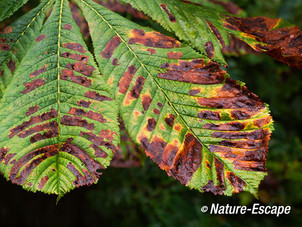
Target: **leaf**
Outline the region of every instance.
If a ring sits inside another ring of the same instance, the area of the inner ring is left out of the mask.
[[[21,185],[26,189],[34,192],[38,191],[57,194],[59,198],[72,189],[85,185],[90,185],[96,182],[101,174],[98,170],[103,170],[108,166],[113,155],[117,148],[118,138],[117,106],[108,93],[108,87],[102,79],[92,56],[83,40],[79,29],[73,19],[67,0],[57,0],[50,16],[43,25],[39,35],[34,38],[23,59],[14,72],[14,76],[1,101],[0,108],[0,172],[13,183]]]
[[[50,7],[55,1],[42,1],[44,2],[28,13],[24,15],[8,26],[3,29],[0,34],[0,73],[1,75],[0,80],[2,85],[1,88],[0,97],[11,80],[14,72],[23,58],[27,52],[33,40],[39,33],[42,27],[43,21],[45,17],[44,13],[46,9]]]
[[[218,64],[205,58],[189,47],[172,38],[136,24],[89,0],[76,0],[78,4],[83,11],[89,26],[95,51],[96,58],[102,72],[113,92],[120,109],[120,113],[130,137],[146,150],[146,154],[150,157],[169,175],[177,179],[183,184],[201,191],[210,191],[216,194],[223,194],[230,195],[244,190],[256,195],[258,186],[260,182],[266,174],[265,165],[269,139],[272,127],[272,121],[267,107],[241,83],[229,79],[225,71],[219,68]]]
[[[8,0],[10,1],[4,0],[0,0],[0,22],[5,19],[9,17],[22,6],[29,0]]]
[[[174,32],[177,37],[186,42],[190,43],[190,45],[199,51],[205,56],[223,65],[227,65],[221,51],[224,46],[229,44],[228,33],[223,27],[223,23],[220,16],[219,11],[213,9],[209,7],[192,4],[188,1],[172,0],[122,0],[123,2],[130,3],[132,7],[142,11],[160,24],[167,30],[171,32]]]
[[[142,11],[159,23],[166,29],[175,33],[177,37],[189,43],[195,48],[205,54],[211,59],[221,64],[226,64],[222,55],[221,49],[226,46],[230,46],[229,34],[235,36],[250,45],[255,51],[265,53],[277,60],[287,64],[292,67],[302,69],[302,63],[302,32],[297,26],[293,26],[284,20],[280,19],[275,19],[264,17],[255,17],[249,18],[235,17],[221,13],[215,9],[198,4],[185,0],[122,0],[131,4],[131,6]]]
[[[256,17],[244,18],[228,16],[225,16],[224,26],[229,29],[232,33],[251,46],[255,50],[258,52],[263,52],[269,55],[275,59],[288,65],[302,70],[302,31],[296,26],[291,25],[284,20],[280,19],[274,19],[266,17]]]

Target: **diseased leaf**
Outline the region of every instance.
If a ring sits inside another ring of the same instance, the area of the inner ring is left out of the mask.
[[[232,34],[237,36],[248,44],[255,50],[259,52],[263,52],[269,55],[275,59],[282,62],[287,64],[292,67],[302,69],[302,32],[297,26],[293,26],[281,19],[274,19],[266,17],[256,17],[244,18],[228,16],[225,16],[224,26],[229,29]]]
[[[29,0],[0,0],[0,22],[5,19],[9,17],[22,6]]]
[[[275,19],[264,17],[244,18],[225,15],[216,10],[210,8],[196,3],[196,1],[192,2],[185,0],[122,0],[125,2],[129,2],[133,7],[142,11],[155,20],[168,30],[173,32],[181,39],[190,43],[195,48],[205,54],[211,59],[219,63],[226,64],[221,53],[221,49],[230,45],[229,33],[245,42],[258,52],[262,52],[271,56],[275,59],[289,65],[289,66],[301,69],[302,65],[302,32],[297,26],[293,26],[281,19]]]
[[[223,56],[221,49],[229,44],[228,32],[224,28],[219,11],[213,9],[209,7],[194,3],[193,5],[190,1],[172,0],[121,0],[124,2],[131,3],[131,6],[143,12],[159,23],[166,29],[171,32],[174,32],[178,38],[191,44],[194,48],[198,50],[205,56],[223,65],[227,65]]]
[[[113,92],[120,108],[120,113],[128,132],[132,139],[146,149],[146,154],[154,160],[169,175],[177,179],[183,184],[201,191],[210,191],[216,194],[222,194],[231,195],[240,191],[248,191],[255,195],[260,182],[266,174],[265,165],[269,139],[272,127],[272,121],[267,107],[241,83],[231,80],[225,71],[219,68],[218,64],[206,58],[189,47],[172,38],[136,24],[89,0],[76,0],[83,11],[89,26],[97,60],[101,70]]]
[[[72,189],[85,185],[90,185],[96,182],[101,174],[98,170],[103,170],[108,166],[113,155],[117,148],[118,138],[117,105],[109,95],[108,87],[102,79],[92,56],[83,40],[79,29],[73,19],[67,0],[57,0],[50,16],[43,25],[38,35],[31,39],[31,44],[19,65],[14,72],[13,78],[6,90],[0,104],[0,172],[13,183],[21,185],[26,189],[32,191],[39,191],[57,194],[59,198]]]
[[[50,1],[44,1],[38,6],[34,9],[21,17],[11,24],[3,29],[0,33],[0,72],[1,76],[0,79],[2,86],[1,85],[0,97],[11,80],[14,72],[23,58],[27,52],[35,37],[40,33],[45,15],[44,13],[46,9],[50,7],[55,2],[52,0]]]
[[[122,3],[118,0],[93,0],[98,3],[115,12],[120,13],[126,13],[131,14],[134,18],[143,19],[148,19],[148,17],[141,12],[131,7],[130,4],[126,4]]]

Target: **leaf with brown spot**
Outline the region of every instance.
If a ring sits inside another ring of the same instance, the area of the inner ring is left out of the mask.
[[[209,191],[215,194],[231,195],[240,191],[247,191],[257,195],[258,185],[265,175],[265,165],[269,139],[272,128],[272,122],[267,106],[255,95],[239,82],[229,79],[229,75],[216,63],[198,53],[189,47],[172,38],[125,20],[120,16],[89,0],[76,0],[86,17],[91,33],[91,37],[96,53],[100,53],[108,49],[108,43],[119,37],[120,42],[118,48],[113,51],[109,59],[97,54],[96,58],[100,66],[101,71],[111,88],[120,109],[120,113],[130,137],[144,148],[147,155],[171,176],[178,180],[183,184],[201,191]],[[166,3],[168,11],[175,16],[178,23],[177,11]],[[86,133],[82,135],[93,141],[99,138]],[[98,31],[97,24],[104,24],[104,31]],[[119,65],[112,64],[112,59],[119,59]],[[208,44],[209,55],[212,55],[212,45]],[[148,54],[150,46],[155,54]],[[137,1],[131,1],[135,7]],[[237,119],[243,115],[245,119]],[[253,147],[252,143],[259,144]]]
[[[29,35],[25,30],[30,47],[24,42],[23,56],[16,54],[13,60],[19,56],[21,61],[16,61],[16,68],[12,71],[18,77],[12,77],[0,102],[1,109],[0,114],[1,127],[0,132],[0,173],[13,183],[20,185],[27,190],[35,192],[39,191],[50,194],[57,194],[59,198],[74,188],[86,185],[90,185],[97,182],[103,170],[108,167],[113,156],[117,149],[119,138],[119,131],[117,117],[117,107],[115,102],[112,98],[107,85],[102,79],[96,63],[83,40],[79,28],[73,20],[68,0],[57,0],[48,18],[44,21],[42,16],[34,19],[35,27],[29,27],[34,31]],[[51,1],[45,2],[36,9],[24,16],[32,19],[32,15],[42,13],[46,5],[51,5]],[[11,48],[20,47],[16,42]],[[48,47],[52,47],[51,52]]]

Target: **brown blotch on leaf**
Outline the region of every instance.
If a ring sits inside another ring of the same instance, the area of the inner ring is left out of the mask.
[[[46,146],[30,152],[25,155],[14,164],[10,172],[9,178],[13,184],[23,185],[24,184],[27,178],[31,173],[33,169],[34,169],[45,160],[58,154],[58,145],[57,144],[53,145]],[[40,157],[35,159],[34,158],[38,156]],[[20,171],[22,167],[22,171],[20,173]]]
[[[129,87],[133,77],[137,70],[137,68],[133,65],[132,65],[128,67],[128,69],[123,75],[118,85],[119,89],[119,93],[120,92],[123,94],[125,94],[127,91]]]
[[[133,86],[131,91],[130,92],[132,97],[136,99],[138,98],[140,94],[145,82],[145,78],[141,76],[140,76],[136,79],[135,86]]]
[[[74,50],[81,53],[85,53],[86,51],[82,45],[78,43],[63,43],[62,46],[69,49]]]
[[[222,190],[225,190],[224,172],[224,165],[218,158],[214,157],[215,168],[216,170],[217,179],[219,183]]]
[[[175,117],[173,114],[169,114],[169,117],[165,117],[165,119],[164,119],[167,124],[171,127],[173,127],[174,123]]]
[[[89,107],[91,104],[91,102],[89,101],[81,100],[77,102],[78,105],[86,108],[90,108]]]
[[[83,76],[75,76],[73,71],[72,70],[62,69],[60,77],[60,79],[65,80],[69,80],[73,82],[81,85],[86,87],[90,87],[91,85],[92,80],[91,82],[91,80]]]
[[[172,15],[170,11],[167,7],[167,5],[160,3],[160,7],[167,13],[169,20],[173,23],[175,23],[177,20],[173,14]]]
[[[69,52],[65,52],[61,54],[61,58],[62,57],[73,59],[77,61],[84,62],[82,63],[87,64],[89,57],[89,56],[77,54],[72,54]]]
[[[11,58],[10,60],[7,64],[8,67],[12,73],[13,73],[16,67],[15,60],[14,62]]]
[[[164,151],[167,144],[163,139],[157,136],[154,136],[151,142],[150,142],[148,138],[144,137],[140,139],[140,144],[146,151],[147,156],[151,157],[153,161],[154,161],[158,164],[161,164],[163,156]]]
[[[189,91],[189,95],[194,96],[200,93],[200,90],[198,89],[193,89]]]
[[[195,59],[197,60],[190,61],[182,60],[178,60],[178,64],[172,63],[168,64],[168,63],[162,65],[161,68],[169,69],[164,73],[159,73],[158,76],[160,78],[176,81],[185,82],[195,84],[218,84],[224,82],[226,72],[220,68],[219,64],[210,61],[206,65],[203,60]]]
[[[225,43],[220,32],[219,31],[212,23],[206,20],[206,21],[212,32],[215,36],[222,46],[223,47],[225,47]]]
[[[152,55],[156,53],[156,50],[152,48],[148,48],[147,51],[151,53],[149,54],[153,54]]]
[[[219,112],[204,110],[200,112],[197,115],[198,118],[210,120],[221,120],[221,117]]]
[[[113,141],[105,141],[103,136],[98,136],[91,132],[82,132],[81,131],[80,136],[87,137],[87,139],[97,146],[104,146],[109,149],[113,151],[113,153],[117,153],[116,152],[118,148],[111,142]]]
[[[157,102],[157,104],[161,109],[163,106],[164,105],[160,102]]]
[[[47,65],[44,65],[43,67],[31,73],[30,74],[30,78],[33,78],[42,73],[46,72],[47,70]]]
[[[34,90],[39,87],[43,86],[45,83],[45,81],[41,79],[36,79],[30,82],[25,83],[24,85],[26,89],[20,92],[23,94],[26,94]]]
[[[215,195],[220,194],[218,195],[223,195],[223,191],[221,187],[219,185],[217,186],[213,184],[215,183],[211,180],[209,180],[208,183],[201,188],[202,191],[209,192],[213,193]]]
[[[246,184],[242,179],[238,177],[232,172],[227,172],[227,177],[229,180],[234,189],[235,194],[236,193],[240,193],[238,192],[243,191],[244,187]]]
[[[64,29],[69,30],[71,31],[73,28],[71,24],[65,24],[63,27]]]
[[[61,119],[61,124],[69,126],[77,126],[85,128],[89,130],[94,130],[94,124],[92,123],[90,124],[86,121],[88,120],[85,120],[80,117],[76,117],[64,115]]]
[[[119,59],[118,58],[114,58],[112,61],[112,65],[116,66],[120,65],[118,63]]]
[[[40,122],[46,121],[50,119],[54,118],[58,116],[58,112],[54,109],[51,109],[51,111],[44,113],[40,115],[34,116],[31,117],[29,121],[26,121],[21,124],[10,130],[9,138],[11,138],[18,134],[19,132],[23,131],[30,126]]]
[[[9,148],[3,147],[0,149],[0,164],[4,158],[9,151]]]
[[[257,140],[265,138],[266,136],[270,134],[268,129],[259,129],[249,132],[250,131],[234,132],[213,132],[211,136],[216,138],[231,139],[244,139]]]
[[[100,136],[112,142],[114,139],[114,135],[117,135],[117,133],[113,131],[111,131],[107,129],[105,130],[101,130],[100,134],[99,132],[99,136]]]
[[[116,48],[120,45],[121,41],[120,37],[118,36],[114,36],[106,45],[104,51],[101,52],[102,57],[108,59],[110,59],[112,55]]]
[[[7,34],[12,32],[12,27],[10,26],[8,26],[4,28],[0,31],[0,34]]]
[[[157,123],[155,119],[154,118],[150,118],[149,120],[148,118],[147,129],[147,130],[151,132],[152,131],[155,129]]]
[[[172,144],[167,144],[167,145],[164,150],[163,158],[162,159],[162,163],[160,165],[161,168],[167,170],[165,171],[169,170],[173,163],[174,158],[175,158],[177,153],[179,149],[178,147]]]
[[[10,51],[11,49],[10,45],[6,44],[0,44],[0,50],[6,51]]]
[[[206,129],[222,131],[239,131],[245,128],[246,123],[235,122],[232,122],[228,123],[220,124],[208,123],[206,124],[201,128]]]
[[[69,114],[77,116],[83,116],[91,119],[102,123],[106,123],[107,121],[103,116],[102,114],[94,112],[90,110],[88,112],[82,109],[80,109],[72,107],[72,109],[71,107],[68,113]]]
[[[42,34],[38,36],[35,40],[37,42],[39,42],[47,38],[48,37],[44,34]]]
[[[180,52],[176,52],[172,51],[167,53],[167,57],[170,59],[178,59],[182,57],[184,55]]]
[[[65,67],[76,71],[77,72],[78,72],[86,76],[91,76],[93,72],[94,70],[95,72],[95,68],[92,66],[84,64],[80,62],[77,62],[73,64],[68,63]]]
[[[36,106],[29,107],[28,111],[26,112],[26,116],[29,116],[38,111],[40,108],[39,106],[35,105]]]
[[[205,50],[207,54],[207,57],[211,59],[214,57],[214,50],[215,50],[212,42],[210,41],[209,41],[205,43]]]
[[[38,188],[39,189],[41,190],[49,179],[49,177],[47,176],[45,176],[42,178],[41,179],[39,183]]]
[[[160,114],[160,113],[159,109],[155,108],[154,107],[153,112],[158,115]]]
[[[113,101],[113,99],[109,97],[104,95],[100,95],[100,94],[94,91],[88,91],[85,93],[85,97],[95,100],[96,100],[100,102],[107,101]]]
[[[151,94],[145,94],[143,95],[142,96],[142,102],[143,108],[146,112],[148,110],[150,105],[152,101],[152,99],[150,95]]]
[[[162,34],[158,32],[151,31],[146,33],[144,30],[138,29],[132,29],[130,37],[131,37],[128,42],[130,44],[134,44],[139,43],[146,46],[150,47],[163,48],[169,48],[180,47],[180,42],[179,42],[175,39]]]
[[[18,137],[23,138],[25,138],[37,132],[48,130],[54,130],[53,134],[51,131],[51,135],[53,136],[49,137],[50,138],[55,137],[58,133],[58,123],[55,121],[50,121],[52,122],[47,122],[43,124],[39,124],[33,127],[28,129],[29,130],[24,130],[18,134]]]
[[[276,28],[280,22],[281,19],[275,19],[264,17],[258,17],[242,18],[229,16],[225,16],[225,20],[224,27],[234,30],[238,30],[253,38],[257,41],[264,43],[265,45],[256,44],[253,48],[259,52],[263,52],[280,61],[287,64],[292,67],[302,69],[302,48],[298,48],[302,46],[302,31],[296,26],[287,27],[283,28]]]
[[[182,150],[180,150],[177,154],[175,158],[172,167],[168,172],[169,176],[170,174],[177,179],[183,184],[186,185],[191,179],[194,172],[200,167],[201,163],[201,158],[202,146],[200,142],[190,133],[187,133],[185,137],[185,138]]]

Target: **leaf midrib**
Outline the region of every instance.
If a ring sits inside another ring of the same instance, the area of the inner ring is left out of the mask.
[[[95,13],[108,25],[110,29],[112,29],[115,33],[121,40],[138,61],[141,65],[143,69],[147,72],[148,76],[151,76],[152,79],[160,90],[164,95],[169,104],[177,115],[181,119],[183,123],[186,127],[189,132],[198,140],[203,147],[205,147],[207,152],[217,158],[224,164],[226,168],[233,172],[237,172],[230,167],[228,163],[227,163],[219,156],[212,152],[210,152],[208,147],[202,143],[196,135],[192,131],[182,117],[175,108],[170,100],[166,94],[163,90],[159,85],[152,75],[144,65],[142,61],[140,59],[128,44],[125,40],[109,22],[97,11],[88,3],[84,0],[79,0],[87,6]],[[254,190],[253,186],[251,185],[243,179],[242,179],[246,184],[247,185],[248,185]],[[100,5],[100,7],[104,7]]]

